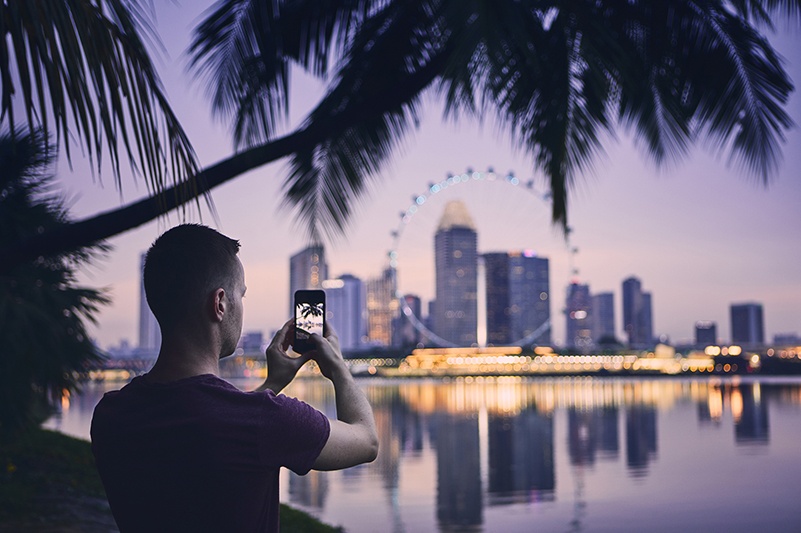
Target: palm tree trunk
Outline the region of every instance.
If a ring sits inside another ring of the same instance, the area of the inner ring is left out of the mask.
[[[340,133],[364,120],[380,115],[396,106],[407,102],[422,91],[434,80],[444,61],[445,52],[432,58],[428,64],[405,78],[402,82],[394,82],[387,91],[377,93],[376,98],[364,104],[351,106],[327,120],[318,120],[301,129],[262,145],[244,151],[232,156],[197,173],[194,177],[146,198],[121,207],[56,227],[18,242],[0,245],[0,274],[17,265],[41,257],[77,249],[117,235],[146,223],[210,191],[214,188],[246,172],[313,146]]]

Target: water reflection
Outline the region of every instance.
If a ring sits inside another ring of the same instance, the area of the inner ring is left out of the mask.
[[[553,420],[550,415],[541,414],[532,406],[518,414],[510,415],[497,414],[489,416],[488,429],[488,442],[489,470],[488,483],[489,505],[497,505],[542,500],[554,500],[555,478]]]
[[[764,530],[792,530],[781,526],[801,523],[801,514],[791,495],[801,492],[801,380],[775,383],[769,380],[575,379],[463,379],[448,381],[362,381],[374,408],[380,441],[380,454],[374,463],[341,472],[313,472],[305,476],[284,473],[282,498],[354,533],[373,531],[528,531],[535,525],[544,530],[591,530],[601,522],[607,530],[655,529],[648,516],[670,508],[674,517],[667,530],[691,529],[705,519],[729,530],[749,530],[750,515],[763,517],[766,506],[782,511],[769,517],[775,527]],[[49,423],[65,431],[84,422],[88,438],[88,420],[104,389],[95,387],[72,401],[61,418]],[[295,382],[286,393],[302,398],[333,417],[335,409],[332,387],[322,381],[308,380]],[[751,494],[748,503],[738,504],[739,516],[723,500],[708,497],[723,486],[732,493]],[[752,491],[759,483],[771,486],[771,491]],[[675,520],[687,520],[683,529]],[[627,511],[610,514],[609,508]],[[239,383],[245,389],[253,383]],[[763,452],[741,454],[756,449]]]

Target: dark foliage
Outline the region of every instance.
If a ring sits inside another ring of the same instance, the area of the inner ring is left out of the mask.
[[[74,392],[78,388],[80,375],[88,366],[100,360],[101,355],[87,334],[86,321],[93,321],[99,306],[109,301],[102,291],[76,286],[76,269],[107,249],[102,245],[93,245],[28,261],[0,274],[0,410],[0,432],[38,424],[59,405],[64,395]],[[40,131],[29,135],[10,136],[7,132],[0,135],[0,243],[15,241],[69,222],[63,199],[50,191],[52,176],[46,174],[56,152]]]

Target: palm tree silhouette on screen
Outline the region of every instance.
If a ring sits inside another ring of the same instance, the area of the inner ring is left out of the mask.
[[[308,335],[314,332],[315,326],[318,330],[322,326],[323,308],[323,303],[318,303],[314,304],[307,302],[300,302],[297,304],[298,310],[298,315],[300,318],[298,326],[302,331]]]
[[[586,0],[567,3],[554,1],[370,0],[291,1],[219,0],[196,28],[189,49],[192,72],[206,83],[214,115],[230,121],[236,154],[194,173],[188,159],[176,174],[176,186],[155,179],[153,197],[3,247],[0,257],[23,258],[102,239],[140,225],[238,175],[278,159],[288,158],[289,170],[283,183],[284,201],[308,230],[310,240],[342,232],[356,202],[411,130],[419,124],[423,94],[438,95],[446,118],[493,117],[515,144],[532,157],[534,168],[545,176],[553,198],[553,221],[567,230],[569,189],[599,152],[601,139],[621,128],[631,131],[641,150],[658,164],[682,157],[699,138],[707,141],[767,183],[775,173],[785,132],[793,125],[784,108],[793,88],[780,59],[762,32],[776,16],[789,16],[798,24],[801,0],[665,1]],[[290,98],[290,71],[295,66],[326,82],[326,93],[296,130],[282,133]],[[159,127],[131,119],[131,123],[103,129],[102,142],[118,142],[124,126],[141,129],[143,139],[159,138]],[[131,117],[141,117],[136,104],[111,97],[98,99],[98,116],[132,108]],[[192,153],[178,134],[161,143],[189,157]],[[136,1],[82,0],[93,5],[138,6]],[[14,44],[14,50],[38,67],[45,55],[28,56]],[[87,55],[62,60],[86,61],[91,67],[98,57]],[[90,98],[89,82],[85,79],[80,98]],[[3,29],[9,36],[18,29],[14,20]],[[102,130],[82,125],[79,136]],[[11,62],[0,63],[6,83]],[[129,73],[132,65],[123,63],[116,65]],[[134,154],[139,138],[130,141]],[[30,1],[10,0],[2,6]],[[165,102],[163,116],[172,117]]]

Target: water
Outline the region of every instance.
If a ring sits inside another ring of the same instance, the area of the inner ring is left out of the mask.
[[[351,533],[370,532],[666,531],[798,532],[801,524],[801,379],[608,379],[574,378],[540,379],[499,378],[483,379],[396,381],[362,380],[374,409],[382,445],[376,462],[339,472],[313,472],[304,477],[282,472],[281,499]],[[95,383],[70,402],[61,417],[50,421],[47,426],[87,439],[92,409],[104,391],[120,385]],[[306,400],[331,416],[335,413],[332,390],[325,381],[306,380],[293,383],[286,393]],[[254,388],[256,382],[236,382],[242,389]]]

